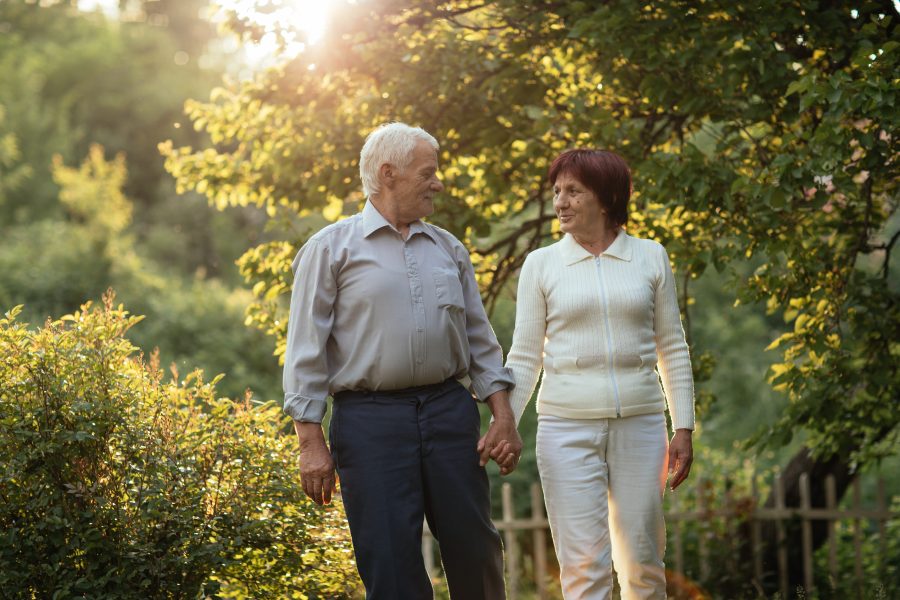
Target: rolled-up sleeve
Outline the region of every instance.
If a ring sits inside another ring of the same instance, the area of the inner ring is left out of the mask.
[[[326,411],[329,379],[326,351],[326,345],[332,330],[337,286],[331,266],[330,253],[326,244],[314,239],[308,241],[301,249],[294,261],[294,279],[291,299],[283,377],[284,399],[283,411],[297,421],[312,422],[321,422]]]
[[[470,353],[469,376],[472,382],[472,389],[479,400],[484,400],[493,393],[503,390],[510,390],[515,386],[511,371],[503,366],[503,357],[502,350],[487,316],[480,295],[470,257],[461,244],[456,249],[456,257],[459,268],[465,303],[466,329]]]

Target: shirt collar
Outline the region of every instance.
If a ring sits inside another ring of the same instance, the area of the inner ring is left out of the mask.
[[[589,258],[594,258],[594,255],[577,243],[572,235],[567,233],[561,241],[561,248],[565,264],[568,266]],[[607,256],[626,261],[632,261],[632,255],[631,238],[625,231],[620,229],[615,239],[612,243],[600,256]]]
[[[390,223],[384,217],[372,203],[368,198],[362,211],[363,237],[367,237],[386,226],[397,233],[397,229]],[[410,230],[409,237],[422,233],[434,240],[432,233],[422,220],[416,220],[410,224]]]

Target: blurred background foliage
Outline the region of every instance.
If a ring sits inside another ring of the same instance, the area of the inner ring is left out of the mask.
[[[884,473],[890,495],[900,492],[897,440],[900,343],[897,190],[897,11],[891,2],[696,2],[444,2],[369,0],[331,3],[331,24],[316,41],[302,20],[278,17],[290,1],[120,0],[110,12],[78,10],[78,2],[0,1],[0,310],[24,304],[21,320],[33,325],[72,311],[112,286],[130,311],[147,317],[127,333],[135,344],[185,372],[225,373],[217,393],[278,401],[291,259],[305,239],[324,224],[355,212],[363,201],[355,162],[366,132],[387,119],[417,123],[438,136],[446,192],[433,219],[469,244],[495,328],[505,349],[511,342],[516,272],[528,251],[555,239],[546,168],[553,155],[573,145],[604,146],[625,154],[636,174],[631,232],[663,241],[673,260],[698,383],[697,477],[733,470],[737,479],[781,466],[787,490],[798,468],[851,477],[864,470]],[[509,478],[523,498],[536,475],[533,453],[526,452],[519,470]],[[527,448],[533,447],[535,415],[528,410],[521,427]],[[263,50],[267,67],[247,68],[247,57]]]
[[[265,238],[261,214],[251,209],[218,212],[196,195],[178,196],[156,147],[164,139],[198,143],[204,136],[182,125],[185,99],[205,95],[223,78],[227,61],[238,59],[224,50],[206,50],[216,35],[215,26],[202,16],[207,1],[127,3],[118,21],[98,12],[82,13],[69,3],[37,3],[18,0],[0,3],[0,291],[0,304],[6,309],[22,303],[27,320],[36,323],[68,312],[112,286],[131,310],[151,317],[131,332],[134,341],[149,351],[158,346],[163,360],[186,371],[198,367],[212,374],[227,373],[218,389],[229,395],[240,396],[249,386],[263,399],[280,396],[280,377],[270,344],[258,332],[244,327],[244,311],[251,299],[233,262],[247,249]]]

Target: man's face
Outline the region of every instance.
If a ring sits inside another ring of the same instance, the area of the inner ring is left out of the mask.
[[[443,190],[443,186],[438,178],[437,171],[438,164],[436,151],[426,142],[420,142],[413,152],[413,157],[411,163],[397,175],[392,191],[392,198],[395,204],[396,210],[402,221],[409,222],[428,216],[434,212],[433,196]]]

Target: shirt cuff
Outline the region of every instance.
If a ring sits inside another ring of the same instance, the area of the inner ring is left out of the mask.
[[[327,406],[326,399],[313,398],[294,393],[289,393],[285,395],[283,408],[283,412],[296,421],[305,422],[321,423],[323,421]]]
[[[476,377],[472,377],[472,388],[479,401],[483,401],[493,393],[504,390],[512,391],[515,386],[513,374],[511,369],[506,367],[498,367],[500,368],[485,372]]]

